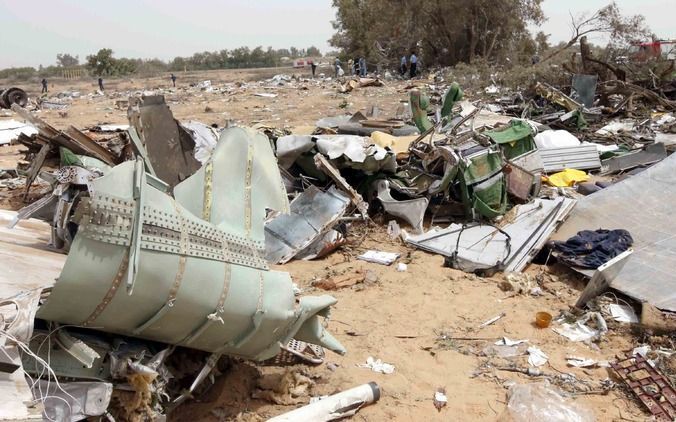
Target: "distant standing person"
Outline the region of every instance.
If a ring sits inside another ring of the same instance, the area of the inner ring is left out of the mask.
[[[317,66],[313,59],[310,63],[312,74],[313,79],[315,78],[315,74]]]
[[[359,75],[360,73],[360,59],[356,57],[355,57],[353,61],[353,64],[352,75]]]
[[[366,77],[367,73],[366,64],[365,58],[364,57],[360,57],[362,58],[359,58],[359,62],[360,76],[362,77]]]
[[[403,76],[406,74],[407,70],[407,59],[405,55],[403,55],[400,62],[400,75]]]
[[[334,63],[335,69],[335,77],[338,78],[340,69],[341,69],[341,62],[339,58],[336,58]]]
[[[417,65],[418,59],[414,51],[411,52],[410,61],[410,78],[414,78],[417,74]]]
[[[104,90],[103,80],[100,76],[98,79],[98,82],[99,90],[103,92]]]
[[[176,77],[172,72],[170,77],[173,84],[173,87],[176,87]]]
[[[42,86],[42,93],[47,93],[48,91],[48,84],[46,79],[44,77],[41,82]]]

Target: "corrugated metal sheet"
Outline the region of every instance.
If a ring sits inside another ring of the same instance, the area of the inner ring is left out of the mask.
[[[624,229],[629,231],[634,240],[633,248],[634,252],[615,279],[611,282],[611,287],[641,301],[646,301],[663,310],[676,311],[676,277],[673,272],[676,265],[676,227],[674,213],[676,206],[676,154],[671,156],[638,174],[586,197],[578,202],[574,212],[552,239],[564,241],[581,230],[610,229]]]
[[[461,224],[451,224],[448,228],[432,230],[421,235],[407,237],[406,242],[424,250],[440,254],[453,259],[455,267],[467,272],[472,272],[492,268],[501,262],[506,271],[522,271],[533,257],[544,245],[559,223],[568,216],[576,201],[568,198],[559,197],[553,200],[545,199],[536,199],[527,204],[519,205],[513,215],[509,218],[511,222],[503,226],[501,230],[489,225],[478,225],[464,228]]]
[[[540,149],[539,151],[544,167],[545,172],[552,172],[561,171],[569,168],[581,170],[590,169],[596,169],[601,167],[601,163],[596,145],[583,145],[562,148]]]

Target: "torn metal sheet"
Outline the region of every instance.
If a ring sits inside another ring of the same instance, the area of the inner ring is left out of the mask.
[[[112,396],[113,388],[112,383],[102,382],[61,382],[58,387],[54,381],[50,383],[44,380],[39,380],[33,389],[35,397],[50,396],[44,402],[44,414],[49,420],[68,421],[76,422],[90,417],[103,415],[107,410]]]
[[[676,226],[668,223],[673,221],[673,211],[676,207],[676,154],[671,156],[635,175],[627,178],[602,190],[580,200],[571,216],[553,237],[553,240],[566,240],[581,230],[604,228],[620,228],[628,230],[634,240],[634,252],[610,286],[640,301],[646,301],[663,310],[676,311],[676,280],[673,276],[673,269],[676,265]]]
[[[592,144],[583,144],[575,147],[571,147],[544,149],[539,149],[539,153],[543,163],[544,171],[548,173],[564,170],[569,168],[581,170],[592,169],[597,169],[601,167],[601,163],[596,145]]]
[[[57,279],[67,257],[49,248],[51,229],[49,223],[31,218],[19,221],[11,230],[8,226],[16,220],[17,213],[12,211],[0,210],[0,260],[2,261],[4,270],[0,272],[0,298],[6,298],[14,296],[23,291],[50,286]]]
[[[296,258],[304,260],[310,260],[323,257],[329,254],[341,246],[347,243],[345,236],[340,232],[336,230],[330,230],[322,236],[314,241],[296,255]]]
[[[527,201],[530,197],[533,187],[536,183],[536,181],[539,177],[517,165],[513,163],[508,163],[505,170],[507,189],[508,193],[523,201]]]
[[[315,122],[315,126],[319,128],[325,128],[330,129],[337,128],[341,125],[349,122],[352,116],[350,115],[343,115],[339,116],[333,116],[325,117]]]
[[[653,164],[662,160],[667,157],[667,152],[664,143],[656,143],[646,146],[643,150],[607,159],[602,161],[601,172],[605,174],[615,173],[632,169],[636,167]]]
[[[602,293],[612,286],[613,281],[630,258],[630,257],[634,250],[630,249],[621,253],[596,269],[591,279],[583,291],[575,305],[576,307],[581,308],[590,300]]]
[[[35,400],[21,366],[22,357],[26,355],[20,347],[20,344],[26,344],[33,336],[33,322],[41,294],[42,289],[36,289],[28,290],[28,285],[26,291],[14,295],[2,296],[7,299],[0,300],[0,330],[4,333],[0,337],[0,420],[40,420],[43,408],[42,404]]]
[[[348,184],[346,180],[341,176],[339,171],[322,155],[319,153],[314,156],[314,161],[317,168],[329,176],[337,185],[339,187],[349,195],[352,202],[360,212],[365,219],[368,215],[368,204],[364,201],[362,196]]]
[[[195,143],[194,157],[203,165],[210,157],[217,144],[219,135],[218,131],[213,127],[197,121],[188,121],[179,123],[180,126],[191,134]]]
[[[502,269],[506,271],[521,271],[544,245],[559,223],[565,219],[575,204],[575,200],[560,197],[553,200],[543,199],[536,199],[530,203],[518,206],[504,219],[510,222],[499,228],[488,225],[464,226],[460,224],[451,224],[447,229],[434,229],[424,234],[416,236],[407,235],[404,241],[421,249],[440,254],[449,258],[454,267],[467,272],[495,269]]]
[[[339,353],[345,353],[342,345],[325,330],[319,318],[326,315],[336,300],[330,296],[304,297],[297,303],[289,274],[270,270],[264,258],[264,218],[268,208],[288,212],[288,202],[268,139],[265,135],[241,128],[225,130],[210,160],[192,176],[174,188],[175,200],[152,184],[141,160],[124,162],[92,182],[91,197],[80,202],[73,219],[79,226],[64,267],[47,300],[38,311],[38,317],[44,320],[93,328],[101,331],[192,348],[215,354],[228,354],[256,360],[264,360],[274,356],[291,338],[322,346]]]
[[[74,153],[92,156],[110,165],[112,165],[118,162],[117,158],[107,149],[99,145],[92,139],[73,128],[72,132],[78,136],[74,138],[70,133],[65,133],[58,130],[20,106],[13,104],[12,110],[35,127],[42,136],[57,145],[65,147]]]
[[[594,75],[574,74],[572,80],[572,90],[571,97],[581,102],[586,108],[592,107],[595,95],[598,78],[598,75]]]
[[[89,130],[96,132],[122,132],[128,130],[129,126],[128,124],[103,124],[94,126]]]
[[[423,229],[423,219],[429,203],[429,200],[425,197],[400,201],[393,198],[390,193],[389,182],[382,179],[376,182],[377,196],[381,202],[386,213],[403,219],[411,225],[415,234],[422,233]]]
[[[394,172],[397,166],[395,154],[377,144],[369,137],[350,135],[287,135],[279,138],[276,143],[278,159],[282,168],[287,169],[305,153],[319,152],[333,161],[338,168],[347,167],[358,169],[370,174],[380,171]]]
[[[565,108],[569,111],[574,111],[582,109],[584,107],[581,103],[574,100],[559,90],[550,85],[545,83],[537,82],[535,86],[535,90],[538,94],[542,96],[548,100]]]
[[[169,107],[166,103],[163,96],[142,96],[144,97],[131,99],[128,111],[130,126],[134,127],[145,149],[157,177],[173,187],[193,174],[200,168],[200,163],[194,156],[195,142],[189,133],[178,125]]]
[[[0,123],[0,145],[5,145],[9,144],[20,136],[21,133],[27,136],[31,136],[39,132],[31,125],[21,122],[14,120],[2,120]]]
[[[290,214],[282,214],[276,217],[265,225],[265,242],[266,258],[269,262],[281,264],[286,263],[329,231],[345,213],[350,201],[348,197],[333,187],[325,193],[315,186],[311,186],[290,202]]]

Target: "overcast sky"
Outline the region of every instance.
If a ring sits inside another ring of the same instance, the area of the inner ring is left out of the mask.
[[[304,48],[314,45],[324,52],[329,48],[327,41],[333,33],[331,22],[336,16],[329,0],[253,0],[243,1],[221,0],[113,0],[0,0],[0,68],[55,64],[56,53],[69,53],[80,56],[81,60],[102,48],[112,48],[116,56],[169,59],[178,56],[188,56],[195,52],[235,48],[240,46],[286,48],[293,46]],[[643,13],[653,31],[663,38],[676,38],[676,25],[673,20],[676,13],[676,0],[616,0],[624,14]],[[551,34],[550,41],[568,40],[569,35],[569,10],[575,14],[597,9],[608,3],[608,0],[544,0],[543,8],[548,20],[540,29]]]

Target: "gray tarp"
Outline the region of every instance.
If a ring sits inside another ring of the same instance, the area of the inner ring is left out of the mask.
[[[634,240],[634,252],[610,286],[619,290],[638,300],[647,301],[659,308],[676,312],[676,279],[673,272],[676,261],[676,218],[673,213],[676,208],[676,155],[673,155],[638,174],[580,200],[570,217],[552,239],[564,241],[581,230],[612,229],[624,229],[629,231]]]

